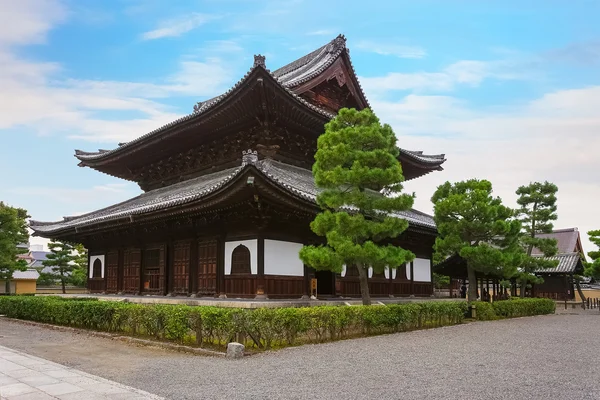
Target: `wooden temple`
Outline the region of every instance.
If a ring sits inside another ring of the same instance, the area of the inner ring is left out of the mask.
[[[324,126],[342,106],[362,109],[369,106],[353,68],[344,37],[340,35],[332,41],[299,59],[272,72],[266,68],[264,56],[255,56],[253,65],[243,78],[224,94],[196,104],[192,113],[114,149],[95,152],[75,151],[80,165],[139,184],[144,193],[134,198],[88,214],[65,218],[58,222],[30,222],[35,235],[80,243],[89,249],[89,291],[99,293],[248,297],[297,298],[309,293],[312,278],[316,278],[319,297],[336,296],[361,297],[356,268],[347,268],[339,274],[314,270],[300,262],[298,253],[303,245],[320,243],[323,239],[311,232],[309,225],[319,211],[316,201],[317,190],[311,171],[318,136],[324,131]],[[412,209],[399,215],[410,223],[409,229],[396,239],[396,243],[414,252],[417,258],[411,263],[381,274],[370,274],[371,295],[376,296],[430,296],[433,291],[431,280],[432,247],[437,230],[431,216]],[[407,180],[441,169],[446,157],[400,149],[399,158]]]

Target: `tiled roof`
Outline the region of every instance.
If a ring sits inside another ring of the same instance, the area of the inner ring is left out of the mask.
[[[215,173],[202,176],[162,188],[149,191],[127,201],[90,213],[75,217],[68,217],[58,222],[47,222],[31,221],[30,225],[37,233],[42,235],[63,230],[139,215],[188,203],[199,199],[223,186],[243,170],[253,164],[247,166],[228,169]],[[315,203],[318,191],[311,171],[272,160],[257,160],[253,165],[269,179],[287,190],[292,194]],[[432,216],[413,210],[399,213],[398,216],[405,219],[414,225],[435,229],[435,225]]]
[[[537,272],[543,274],[550,274],[573,273],[583,273],[583,266],[580,253],[574,252],[570,252],[568,253],[560,253],[555,256],[551,257],[542,257],[548,260],[559,261],[557,268],[542,269]]]
[[[551,233],[545,234],[537,234],[536,237],[541,238],[549,238],[557,240],[558,253],[571,253],[578,250],[577,246],[579,238],[579,232],[577,228],[567,228],[565,229],[559,229],[555,230]],[[543,254],[538,248],[534,249],[532,254]]]
[[[28,269],[25,271],[15,271],[13,274],[13,279],[33,280],[37,280],[39,278],[39,274],[37,270],[33,269]]]

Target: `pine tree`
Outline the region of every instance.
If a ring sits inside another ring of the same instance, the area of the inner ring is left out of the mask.
[[[61,284],[63,294],[66,293],[66,283],[70,281],[73,270],[77,268],[75,261],[77,257],[74,246],[68,243],[58,241],[53,239],[49,244],[50,253],[46,256],[46,260],[42,264],[51,268],[51,272],[45,273],[43,277],[50,279],[59,280]]]
[[[472,179],[452,184],[448,182],[438,187],[432,198],[434,205],[434,217],[439,233],[434,246],[436,264],[448,257],[457,254],[466,261],[469,284],[468,293],[468,301],[477,300],[476,272],[501,276],[513,276],[521,252],[516,242],[522,225],[514,217],[514,211],[503,205],[500,197],[492,197],[492,184],[486,180]]]
[[[558,252],[556,239],[538,237],[539,234],[552,233],[553,229],[552,221],[557,219],[556,193],[558,189],[556,185],[548,182],[535,182],[525,186],[519,187],[516,193],[519,197],[517,202],[521,207],[518,211],[518,215],[522,223],[522,230],[519,241],[525,253],[522,257],[518,271],[515,276],[520,285],[520,296],[525,298],[525,290],[528,283],[538,284],[543,282],[542,278],[535,275],[536,270],[554,268],[558,265],[557,261],[532,256],[533,248],[539,249],[545,257],[552,257]]]
[[[9,206],[0,201],[0,279],[5,280],[6,284],[6,292],[10,292],[10,281],[13,277],[14,271],[25,271],[28,263],[24,260],[19,260],[18,255],[26,253],[29,250],[18,246],[21,244],[27,243],[29,239],[29,234],[27,228],[27,218],[29,218],[26,210]]]
[[[598,247],[598,250],[588,252],[588,256],[592,259],[592,262],[586,264],[586,266],[584,274],[596,280],[600,280],[600,230],[588,231],[589,239],[592,243]]]
[[[88,273],[87,266],[88,268],[88,253],[82,244],[78,244],[74,246],[76,253],[74,261],[74,268],[72,272],[70,277],[69,282],[75,286],[80,287],[84,287],[87,285]]]
[[[311,229],[318,235],[326,238],[326,245],[316,246],[305,246],[299,253],[304,263],[318,270],[341,272],[343,265],[357,266],[363,304],[371,304],[368,282],[368,271],[371,267],[377,274],[388,268],[394,268],[414,259],[414,253],[389,243],[389,239],[395,238],[408,228],[408,222],[404,219],[397,217],[393,213],[410,209],[415,198],[411,195],[401,193],[403,177],[401,166],[397,159],[398,150],[394,133],[389,125],[381,125],[379,119],[369,110],[341,109],[337,117],[325,125],[325,133],[319,137],[313,172],[317,186],[321,191],[316,200],[324,212],[318,214],[311,224]]]

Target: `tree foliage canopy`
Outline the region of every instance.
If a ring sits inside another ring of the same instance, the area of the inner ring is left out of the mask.
[[[7,280],[12,279],[14,271],[22,271],[26,269],[28,263],[24,260],[18,260],[18,255],[29,252],[27,248],[18,247],[18,245],[28,243],[29,237],[27,219],[29,216],[26,210],[9,206],[0,201],[0,279]]]
[[[439,233],[434,246],[436,264],[457,253],[466,261],[470,284],[476,282],[476,272],[501,276],[509,276],[514,274],[520,253],[517,242],[521,226],[521,222],[514,218],[515,214],[513,210],[503,205],[501,199],[492,195],[492,184],[486,180],[473,179],[454,183],[447,182],[438,187],[432,198],[434,205],[434,217]],[[469,284],[469,300],[476,299],[476,285]]]
[[[55,240],[51,240],[49,244],[50,253],[46,256],[46,260],[42,264],[47,267],[50,267],[51,272],[42,273],[41,278],[46,281],[60,281],[63,293],[65,293],[65,287],[67,283],[72,283],[76,284],[83,279],[80,272],[87,270],[87,252],[82,245],[68,243]],[[85,256],[85,262],[83,259]]]
[[[588,231],[589,239],[594,245],[598,247],[598,250],[588,252],[588,256],[592,259],[592,262],[586,264],[585,275],[593,278],[600,281],[600,230]]]
[[[361,277],[366,276],[366,271],[370,266],[378,273],[389,267],[394,268],[415,258],[411,252],[385,242],[386,239],[394,238],[407,229],[409,222],[393,214],[412,208],[414,196],[401,193],[403,177],[401,165],[397,159],[398,150],[394,133],[389,125],[381,125],[379,119],[369,110],[341,109],[337,117],[325,125],[325,133],[319,136],[313,169],[316,184],[321,190],[316,201],[323,210],[311,224],[311,229],[318,235],[326,238],[328,244],[317,246],[305,246],[299,254],[304,263],[316,269],[341,272],[344,264],[357,266]],[[361,291],[365,300],[364,288],[361,282]]]
[[[556,194],[558,190],[557,186],[547,181],[543,183],[535,182],[518,188],[516,192],[518,196],[517,202],[521,208],[517,210],[518,216],[522,223],[522,230],[519,241],[524,253],[519,264],[519,270],[515,275],[521,286],[521,297],[524,297],[524,289],[527,283],[542,283],[543,279],[534,275],[535,271],[542,269],[553,268],[558,265],[558,261],[532,256],[533,248],[539,249],[545,257],[555,256],[558,251],[556,239],[542,238],[537,235],[553,232],[553,221],[557,219]]]

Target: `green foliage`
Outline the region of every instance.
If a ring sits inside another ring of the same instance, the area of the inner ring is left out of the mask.
[[[526,299],[515,299],[498,301],[491,303],[477,301],[472,303],[476,306],[476,314],[478,320],[492,320],[502,318],[510,318],[531,316],[538,315],[555,314],[556,302],[550,299],[538,298],[528,298]]]
[[[536,271],[543,269],[554,268],[558,265],[558,261],[549,260],[531,255],[534,248],[541,250],[545,257],[555,256],[558,251],[556,239],[538,237],[539,234],[551,233],[553,229],[552,221],[557,219],[556,193],[558,189],[556,185],[548,182],[535,182],[525,186],[519,187],[516,193],[519,197],[517,202],[521,207],[518,211],[518,216],[522,223],[522,230],[519,240],[520,245],[524,252],[519,259],[518,271],[514,276],[519,282],[522,289],[526,287],[528,283],[543,283],[543,279],[535,275]],[[521,289],[521,297],[524,297],[525,290]]]
[[[367,270],[371,266],[376,273],[390,267],[394,268],[415,258],[411,252],[385,242],[400,235],[409,226],[406,220],[395,216],[395,213],[410,209],[414,199],[412,195],[401,194],[403,177],[401,165],[397,159],[398,150],[394,133],[389,125],[381,125],[379,119],[368,109],[357,111],[353,109],[341,109],[337,117],[325,125],[325,133],[319,136],[313,169],[316,184],[321,190],[316,201],[323,210],[311,224],[311,229],[318,235],[326,238],[328,244],[319,246],[305,246],[299,254],[304,263],[316,269],[341,272],[343,265],[356,265],[359,271],[363,304],[370,304],[367,281]]]
[[[25,271],[28,263],[24,260],[18,260],[17,255],[27,253],[28,249],[16,247],[20,244],[27,243],[29,239],[27,220],[29,217],[26,210],[18,208],[11,207],[0,201],[0,279],[7,281],[7,287],[9,287],[8,282],[12,278],[15,271]]]
[[[450,277],[443,275],[438,274],[433,272],[432,277],[433,283],[435,288],[440,289],[450,284]]]
[[[584,274],[589,277],[600,280],[600,230],[594,230],[588,232],[590,242],[591,242],[598,247],[598,250],[588,252],[589,257],[593,260],[589,263],[586,263],[585,270]]]
[[[87,252],[82,245],[76,244],[72,244],[55,240],[51,240],[48,246],[50,251],[45,260],[42,264],[46,267],[51,267],[51,272],[40,273],[40,279],[44,282],[60,282],[62,289],[62,293],[66,292],[65,287],[67,283],[72,283],[78,286],[84,286],[87,281]]]
[[[229,341],[240,340],[257,348],[264,349],[314,342],[322,342],[366,335],[396,332],[461,323],[467,310],[466,302],[430,302],[367,307],[363,306],[328,306],[297,308],[275,308],[244,309],[175,305],[145,305],[87,299],[67,299],[56,297],[46,297],[2,296],[0,300],[0,313],[9,317],[67,326],[148,337],[181,343],[195,343],[200,346],[224,347]]]
[[[520,222],[514,218],[514,211],[503,205],[500,197],[492,197],[492,184],[486,180],[473,179],[452,184],[448,182],[438,187],[432,198],[434,205],[434,217],[439,233],[434,246],[436,262],[441,262],[447,257],[458,253],[466,261],[469,282],[476,282],[476,272],[508,277],[513,275],[521,253],[517,245],[517,241],[521,226]],[[471,302],[476,299],[476,285],[472,284],[469,287],[468,297]]]

